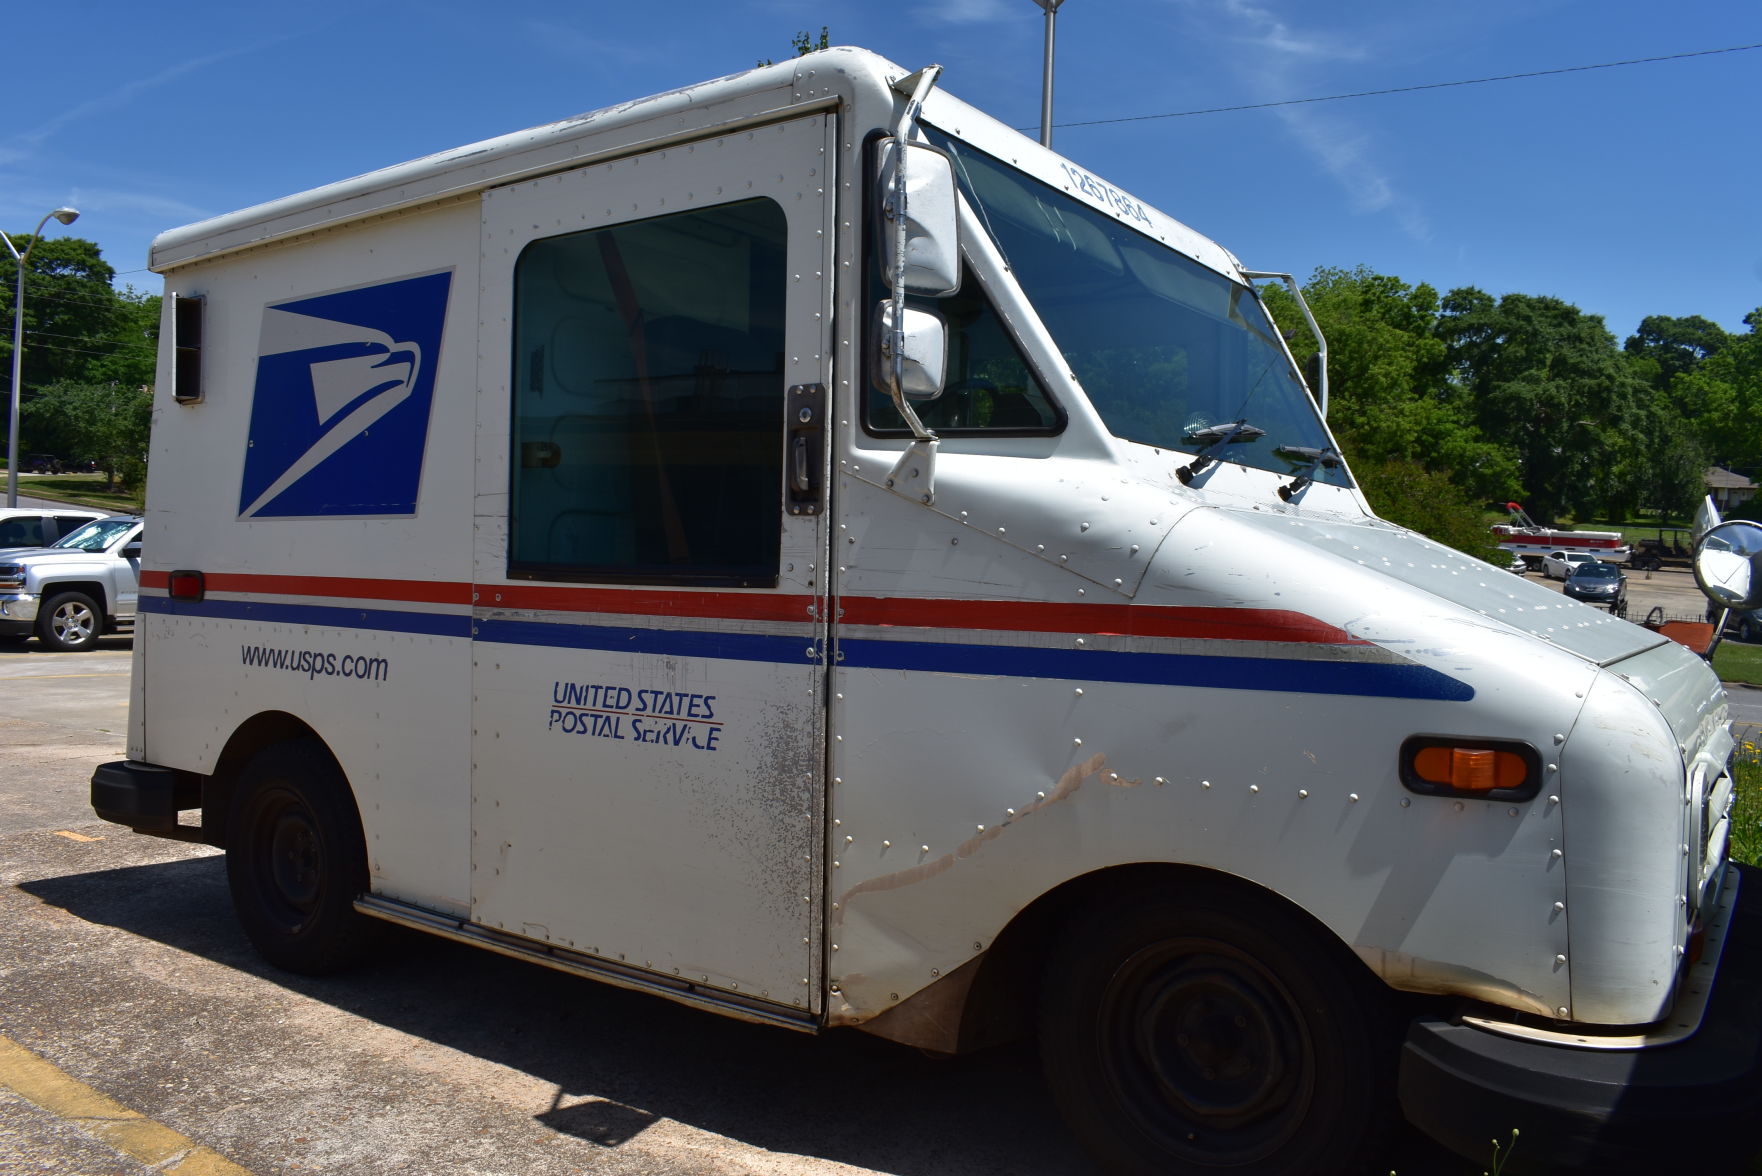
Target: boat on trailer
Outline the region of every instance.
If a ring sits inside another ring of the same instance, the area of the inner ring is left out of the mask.
[[[1618,563],[1628,561],[1632,549],[1621,532],[1585,531],[1546,527],[1536,524],[1518,502],[1507,502],[1510,521],[1491,527],[1502,549],[1527,558],[1538,558],[1557,551],[1588,553],[1603,561]]]

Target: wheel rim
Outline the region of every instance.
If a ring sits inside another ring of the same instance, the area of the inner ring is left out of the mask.
[[[288,930],[297,930],[317,911],[323,888],[325,858],[314,815],[298,797],[281,789],[264,796],[254,831],[255,852],[252,881],[265,911]]]
[[[64,644],[80,644],[92,639],[96,626],[96,618],[92,610],[80,602],[67,602],[58,607],[51,616],[51,628],[57,640]]]
[[[1225,945],[1209,941],[1178,940],[1156,944],[1132,956],[1112,977],[1102,1003],[1101,1042],[1107,1072],[1121,1104],[1141,1131],[1166,1151],[1202,1163],[1246,1164],[1265,1157],[1285,1143],[1305,1120],[1314,1085],[1314,1047],[1296,1005],[1282,984],[1258,963]]]

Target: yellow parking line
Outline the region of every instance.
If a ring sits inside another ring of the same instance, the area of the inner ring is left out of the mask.
[[[10,1040],[0,1035],[0,1084],[41,1108],[100,1139],[118,1151],[161,1172],[178,1176],[251,1176],[248,1171],[206,1147],[118,1103]]]

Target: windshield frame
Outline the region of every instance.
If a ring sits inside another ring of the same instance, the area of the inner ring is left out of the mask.
[[[1323,416],[1258,288],[1235,267],[1221,268],[1200,249],[1182,249],[1191,231],[1060,160],[1069,181],[1063,190],[1016,160],[1007,160],[927,117],[921,128],[932,145],[951,155],[968,219],[980,225],[1006,263],[1008,279],[1037,315],[1103,428],[1115,439],[1160,450],[1208,454],[1219,461],[1345,488],[1354,486]],[[1114,332],[1083,325],[1074,290],[1080,274],[1070,279],[1063,295],[1048,275],[1069,273],[1089,259],[1077,248],[1078,237],[1115,252],[1112,294],[1145,322],[1127,323]],[[1220,446],[1194,432],[1239,421],[1273,426],[1269,435],[1256,441],[1247,431]],[[1043,258],[1009,256],[1042,248],[1046,241],[1062,245],[1058,269]],[[1022,208],[1036,206],[1050,231],[1025,225]],[[1191,289],[1213,309],[1175,295]],[[996,201],[1007,190],[1012,207],[1002,211]],[[1242,412],[1212,411],[1228,403]],[[1178,385],[1184,396],[1178,401],[1169,392]]]

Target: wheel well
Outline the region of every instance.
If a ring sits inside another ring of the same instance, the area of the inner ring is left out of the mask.
[[[96,582],[68,581],[70,582],[53,582],[42,586],[39,592],[39,598],[43,605],[47,605],[48,601],[58,594],[70,591],[76,591],[91,597],[97,605],[101,614],[107,618],[111,616],[110,605],[103,584]]]
[[[328,746],[306,722],[286,712],[273,711],[257,714],[238,727],[228,741],[211,774],[202,780],[202,826],[204,843],[223,848],[235,783],[244,766],[260,751],[275,744],[299,740],[308,740],[316,743],[335,759]]]
[[[1214,895],[1219,889],[1239,891],[1245,904],[1274,904],[1315,927],[1326,941],[1340,944],[1340,955],[1373,980],[1371,972],[1337,935],[1307,911],[1281,895],[1235,875],[1203,867],[1165,863],[1136,863],[1111,867],[1074,878],[1039,897],[1011,920],[980,960],[980,970],[969,991],[962,1010],[958,1048],[961,1053],[1002,1043],[1027,1035],[1032,1028],[1045,966],[1065,928],[1081,913],[1118,900],[1126,894],[1167,886],[1202,885]]]

